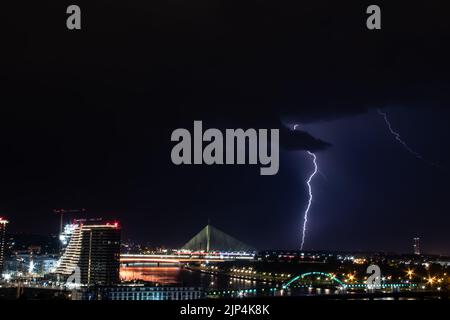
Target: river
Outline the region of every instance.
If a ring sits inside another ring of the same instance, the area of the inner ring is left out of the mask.
[[[232,290],[269,287],[271,285],[252,280],[233,278],[223,275],[214,275],[203,273],[198,271],[194,271],[178,267],[121,267],[120,272],[121,279],[126,281],[139,280],[147,281],[164,285],[201,287],[206,289],[217,290],[223,290],[225,289]]]

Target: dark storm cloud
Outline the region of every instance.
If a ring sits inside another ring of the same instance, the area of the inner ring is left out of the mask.
[[[300,150],[317,151],[325,149],[332,145],[320,139],[314,137],[308,133],[300,130],[293,130],[289,128],[282,126],[280,133],[280,139],[281,147],[287,150]]]

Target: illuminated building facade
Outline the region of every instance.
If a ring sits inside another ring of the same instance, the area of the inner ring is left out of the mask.
[[[74,231],[78,224],[72,223],[74,224],[67,224],[65,225],[63,230],[59,237],[59,239],[61,242],[62,249],[66,249],[65,248],[68,244]]]
[[[79,290],[73,293],[72,300],[109,300],[136,301],[155,300],[191,300],[202,299],[206,297],[204,290],[202,288],[192,287],[175,287],[151,286],[119,285],[121,286],[107,287],[99,287],[91,289],[88,288]]]
[[[118,223],[107,223],[99,224],[98,222],[93,224],[85,224],[81,223],[74,227],[70,240],[59,262],[55,272],[61,280],[65,280],[79,268],[80,284],[89,286],[94,285],[111,285],[119,282],[119,270],[120,248],[121,229]]]
[[[3,272],[13,276],[21,273],[24,274],[31,273],[38,276],[43,276],[47,274],[52,272],[55,268],[58,260],[56,255],[42,255],[20,254],[15,254],[8,257],[5,262],[3,268]]]
[[[0,277],[3,270],[4,258],[5,243],[6,227],[8,221],[1,217],[0,218]]]

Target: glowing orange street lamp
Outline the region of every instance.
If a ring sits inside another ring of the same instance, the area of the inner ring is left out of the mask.
[[[355,275],[351,274],[349,274],[348,277],[349,282],[353,282],[355,279]]]
[[[414,270],[410,269],[407,270],[407,275],[409,278],[411,280],[414,274]]]

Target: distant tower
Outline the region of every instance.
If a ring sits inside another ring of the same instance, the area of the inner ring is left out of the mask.
[[[0,278],[3,270],[4,258],[5,237],[6,231],[6,226],[8,222],[8,221],[1,217],[0,218]]]
[[[415,255],[419,255],[421,254],[420,249],[420,238],[418,237],[416,237],[412,240],[414,240],[413,249]]]

